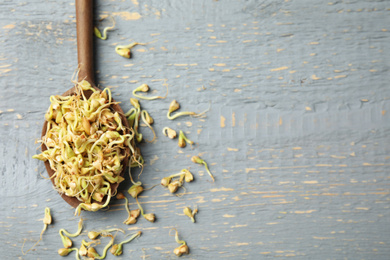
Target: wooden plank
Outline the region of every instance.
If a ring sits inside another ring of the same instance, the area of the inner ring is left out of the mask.
[[[96,1],[96,15],[112,14],[116,21],[116,30],[109,32],[108,41],[96,40],[96,75],[100,86],[110,88],[125,110],[130,109],[131,90],[146,82],[156,94],[165,94],[164,79],[169,85],[169,96],[164,100],[140,102],[153,115],[158,141],[153,144],[140,144],[146,165],[140,180],[150,187],[168,175],[189,167],[195,175],[195,182],[186,184],[187,193],[180,197],[173,196],[160,186],[143,193],[140,200],[146,211],[156,213],[156,224],[141,219],[133,227],[121,224],[126,217],[123,201],[114,201],[107,211],[83,214],[86,230],[114,227],[124,228],[126,233],[141,230],[144,235],[124,247],[123,259],[129,257],[150,259],[175,258],[172,251],[177,245],[169,232],[171,228],[177,228],[190,247],[189,259],[227,258],[236,259],[259,259],[269,257],[308,259],[388,259],[390,223],[389,208],[390,189],[389,168],[390,96],[389,83],[389,8],[386,1],[228,1],[100,1]],[[76,230],[78,218],[72,216],[74,212],[54,191],[50,182],[39,175],[45,175],[43,163],[30,158],[36,153],[45,111],[49,105],[49,95],[62,93],[71,86],[70,79],[77,66],[74,3],[67,1],[45,2],[35,0],[26,2],[6,1],[0,4],[0,156],[2,209],[0,213],[0,250],[4,259],[54,259],[61,244],[58,229]],[[206,119],[185,118],[169,121],[165,114],[172,99],[178,99],[183,110],[202,111],[211,106]],[[165,125],[183,131],[197,145],[183,149],[160,133]],[[49,227],[36,249],[23,256],[20,248],[25,240],[27,249],[39,238],[45,206],[52,208],[54,224]],[[131,59],[127,60],[115,54],[114,46],[133,41],[152,43],[134,48]],[[203,168],[190,162],[191,155],[201,155],[208,163],[217,180],[213,184]],[[185,206],[199,207],[195,225],[181,212]],[[77,247],[86,236],[85,232],[73,241]],[[95,23],[101,27],[108,25],[109,20]],[[101,252],[106,240],[96,248]],[[120,187],[125,190],[130,186],[128,182]],[[136,208],[135,201],[131,200],[130,207]],[[150,134],[145,127],[143,134]],[[118,241],[124,238],[118,233]]]

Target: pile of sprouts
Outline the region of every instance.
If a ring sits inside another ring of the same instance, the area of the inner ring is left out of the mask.
[[[81,202],[76,210],[79,215],[81,210],[96,211],[108,205],[110,199],[114,194],[110,185],[120,183],[125,179],[121,176],[123,169],[123,161],[131,154],[130,163],[135,163],[131,160],[137,161],[139,150],[135,148],[135,134],[133,130],[125,127],[118,112],[113,111],[111,107],[114,103],[112,99],[111,91],[107,88],[102,91],[97,90],[84,80],[75,84],[75,94],[67,96],[50,96],[51,104],[45,116],[47,123],[47,130],[41,141],[47,149],[32,157],[44,161],[48,161],[54,174],[50,177],[53,181],[55,189],[61,194],[76,198]],[[88,99],[84,94],[87,90],[93,92]]]

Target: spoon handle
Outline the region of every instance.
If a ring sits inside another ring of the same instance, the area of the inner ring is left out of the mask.
[[[94,77],[93,54],[93,0],[75,0],[76,14],[77,38],[78,61],[79,67],[79,74],[78,79],[80,82],[83,78],[92,84],[90,85],[94,85]]]

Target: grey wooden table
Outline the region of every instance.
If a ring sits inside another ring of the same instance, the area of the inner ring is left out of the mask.
[[[107,41],[95,40],[97,83],[102,87],[110,87],[125,111],[130,108],[129,98],[133,89],[145,82],[157,93],[165,94],[164,79],[169,85],[169,95],[165,100],[141,101],[141,105],[154,116],[158,142],[140,146],[146,162],[141,181],[149,187],[160,182],[161,178],[187,167],[195,174],[195,182],[186,185],[187,193],[181,197],[173,196],[160,186],[142,193],[140,200],[146,211],[155,213],[158,221],[150,223],[141,218],[133,227],[122,224],[127,215],[123,202],[114,200],[107,211],[81,214],[85,219],[85,232],[73,241],[77,247],[88,230],[115,227],[123,228],[128,233],[140,230],[144,233],[140,238],[124,246],[124,256],[116,258],[109,254],[106,259],[176,259],[172,252],[177,245],[168,230],[175,227],[190,247],[189,259],[227,258],[234,259],[390,259],[390,136],[390,72],[390,26],[390,1],[253,0],[229,1],[182,1],[98,0],[96,4],[96,24],[101,28],[110,24],[108,19],[98,22],[98,16],[111,14],[117,22]],[[77,228],[78,218],[73,216],[74,210],[59,197],[49,181],[39,175],[46,175],[43,163],[30,157],[40,151],[35,141],[39,138],[50,95],[62,93],[72,86],[70,79],[77,66],[75,10],[73,1],[15,1],[1,0],[0,5],[0,158],[1,179],[0,244],[1,259],[58,259],[57,251],[62,245],[57,231],[63,227],[72,232]],[[206,119],[185,118],[169,121],[166,117],[169,102],[177,98],[183,110],[202,111],[211,105]],[[161,130],[166,126],[184,131],[197,145],[180,150],[176,142],[163,136]],[[29,248],[39,238],[45,206],[51,208],[54,222],[47,230],[38,246],[24,257],[21,252],[23,240]],[[133,41],[153,43],[135,48],[131,59],[125,59],[114,53],[115,46]],[[212,184],[204,169],[190,162],[191,155],[201,155],[208,163],[217,180]],[[200,208],[194,225],[182,213],[184,206]],[[120,187],[125,190],[130,186],[128,180]],[[130,200],[130,208],[136,208],[135,200]],[[101,252],[106,240],[96,249]],[[150,132],[143,129],[144,134],[150,137]]]

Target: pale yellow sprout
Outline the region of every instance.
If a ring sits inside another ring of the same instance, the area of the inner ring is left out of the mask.
[[[26,241],[25,239],[24,241],[21,250],[23,254],[24,255],[25,255],[31,250],[42,240],[43,234],[46,230],[49,224],[50,225],[52,223],[52,219],[50,211],[50,208],[46,207],[45,210],[45,214],[43,219],[44,227],[41,232],[39,240],[29,249],[25,252],[23,252],[24,245]]]
[[[128,225],[133,224],[135,224],[137,222],[137,218],[139,214],[138,215],[134,214],[132,214],[132,211],[130,211],[128,203],[130,203],[129,202],[126,196],[121,192],[119,192],[116,197],[118,199],[124,199],[125,201],[125,206],[126,210],[128,213],[128,217],[123,223]]]
[[[179,147],[183,148],[187,145],[185,144],[188,143],[191,145],[195,143],[187,138],[182,130],[180,130],[179,134],[178,145]]]
[[[108,16],[111,18],[113,25],[111,26],[105,27],[103,30],[103,35],[97,27],[94,27],[94,32],[95,36],[102,40],[106,40],[107,38],[107,31],[112,30],[115,28],[115,21],[113,17],[112,16]],[[101,19],[103,20],[106,18]]]
[[[170,104],[168,111],[167,116],[168,119],[173,120],[181,116],[185,116],[186,115],[196,117],[203,117],[205,114],[209,109],[206,110],[200,113],[191,112],[187,111],[183,112],[179,112],[174,115],[171,115],[171,114],[180,108],[180,104],[175,100],[173,100]]]
[[[131,56],[131,49],[138,45],[147,45],[147,43],[142,43],[134,42],[128,45],[117,45],[115,49],[116,53],[125,58],[128,58],[128,60]]]
[[[167,97],[168,93],[168,85],[166,85],[167,87],[167,92],[165,96],[154,96],[148,97],[150,96],[140,95],[136,93],[139,92],[144,92],[144,93],[148,92],[150,88],[149,87],[147,84],[143,84],[141,85],[135,89],[134,89],[132,93],[135,97],[146,100],[164,99]]]
[[[214,177],[211,173],[206,162],[198,156],[194,156],[191,158],[192,162],[199,164],[203,164],[204,165],[206,170],[212,179],[214,183],[215,181]]]
[[[190,218],[193,223],[195,223],[195,217],[194,219],[195,214],[199,213],[198,212],[198,211],[197,207],[195,210],[191,210],[191,208],[187,207],[185,207],[183,211],[184,214]]]
[[[179,240],[178,232],[174,227],[173,231],[174,230],[176,231],[175,235],[175,239],[178,244],[182,244],[179,247],[175,248],[173,252],[174,252],[175,255],[180,257],[181,255],[185,254],[189,254],[189,249],[186,242],[183,240]]]
[[[123,241],[118,244],[113,245],[110,251],[114,256],[118,256],[122,254],[123,253],[122,249],[122,245],[130,242],[141,235],[143,233],[140,231],[136,232],[138,233],[133,234],[130,238]]]
[[[176,131],[168,127],[164,127],[162,131],[164,135],[170,138],[171,139],[172,139],[176,138],[177,134]]]
[[[153,139],[149,141],[150,140],[145,139],[145,141],[150,143],[154,142],[156,138],[156,134],[151,124],[153,124],[153,120],[152,118],[146,110],[142,110],[141,114],[141,118],[143,122],[149,128],[150,128],[153,134]]]
[[[80,260],[79,256],[79,252],[78,248],[62,248],[58,250],[58,254],[61,256],[67,256],[70,252],[75,251],[76,251],[76,259],[79,260]]]
[[[154,222],[156,217],[155,218],[155,214],[151,213],[145,214],[143,209],[140,204],[137,197],[136,196],[136,201],[141,212],[141,214],[144,218],[150,222],[154,223],[152,222]]]
[[[110,233],[111,232],[118,231],[124,233],[125,233],[124,230],[117,228],[113,228],[104,230],[97,231],[93,231],[87,232],[89,233],[87,235],[89,239],[93,240],[97,239],[100,235],[104,234],[106,235]]]

